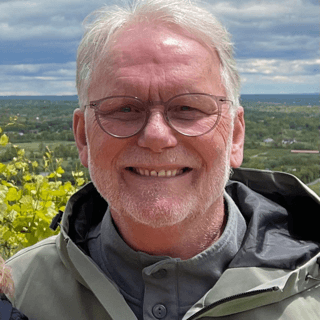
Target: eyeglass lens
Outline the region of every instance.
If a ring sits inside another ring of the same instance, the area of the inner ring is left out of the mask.
[[[171,126],[179,132],[186,135],[195,136],[205,133],[212,129],[216,123],[219,117],[219,106],[213,97],[205,95],[182,95],[169,100],[167,107],[167,117]],[[146,108],[143,102],[137,99],[129,97],[115,97],[102,100],[99,104],[99,108],[97,111],[97,116],[100,126],[107,132],[114,135],[122,137],[130,136],[138,132],[143,126],[146,120],[147,115]]]

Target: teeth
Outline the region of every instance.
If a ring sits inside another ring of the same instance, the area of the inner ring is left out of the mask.
[[[158,174],[158,177],[165,176],[166,176],[166,174],[165,170],[161,170]]]
[[[153,170],[149,172],[149,170],[140,168],[133,168],[133,170],[134,172],[143,176],[164,177],[173,177],[177,175],[181,175],[183,173],[183,169],[167,170],[168,171],[162,170],[158,172],[154,170]]]

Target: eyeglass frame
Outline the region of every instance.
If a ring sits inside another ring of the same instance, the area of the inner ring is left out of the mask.
[[[180,134],[186,136],[192,137],[196,137],[201,136],[208,133],[214,129],[218,123],[221,117],[221,110],[222,112],[221,102],[230,102],[233,106],[233,101],[229,100],[224,96],[216,96],[211,94],[203,93],[185,93],[174,96],[165,102],[161,100],[159,101],[149,101],[151,100],[146,101],[134,96],[119,95],[106,97],[101,99],[89,102],[89,105],[85,105],[85,107],[89,107],[94,110],[96,119],[100,127],[103,131],[111,136],[115,137],[120,139],[129,138],[136,135],[142,131],[146,126],[149,120],[151,113],[149,107],[156,105],[161,105],[165,107],[164,111],[162,115],[168,126]],[[188,95],[199,95],[208,96],[212,98],[217,104],[218,108],[218,117],[216,121],[212,127],[207,131],[201,134],[197,135],[192,135],[183,133],[177,130],[170,122],[167,115],[168,107],[172,100],[182,96]],[[99,105],[102,101],[113,98],[129,98],[134,99],[140,102],[144,106],[146,113],[146,117],[144,123],[140,129],[136,132],[128,136],[120,136],[111,133],[105,130],[101,123],[99,119]]]

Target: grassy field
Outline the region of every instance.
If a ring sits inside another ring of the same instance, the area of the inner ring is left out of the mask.
[[[244,149],[244,154],[245,158],[246,156],[251,158],[258,157],[280,157],[291,154],[291,150],[290,149],[270,148],[261,148],[257,149]]]
[[[62,144],[65,145],[71,146],[75,146],[75,142],[70,141],[45,141],[43,142],[36,141],[32,142],[28,142],[22,143],[24,142],[15,143],[13,144],[19,146],[20,148],[30,152],[31,151],[35,151],[33,152],[39,151],[39,145],[43,144],[45,146],[49,146],[47,147],[51,150],[58,146]]]

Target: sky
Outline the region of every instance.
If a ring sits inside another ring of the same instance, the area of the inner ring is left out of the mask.
[[[319,0],[247,0],[213,1],[205,0],[201,3],[220,20],[231,34],[235,49],[235,56],[242,81],[241,94],[278,94],[315,93],[319,92],[320,75],[319,70]],[[0,0],[0,96],[9,95],[76,95],[75,81],[76,59],[76,52],[83,33],[82,21],[88,14],[104,5],[121,4],[121,1],[105,0]]]

